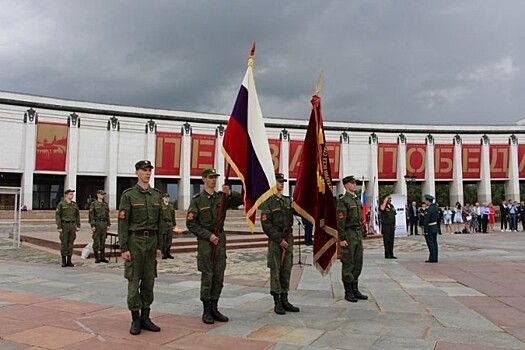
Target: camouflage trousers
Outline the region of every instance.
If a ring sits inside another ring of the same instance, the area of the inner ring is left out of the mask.
[[[163,240],[162,245],[162,252],[164,256],[169,255],[173,238],[173,227],[169,227],[163,232],[162,237]]]
[[[131,254],[131,261],[125,261],[125,269],[124,273],[125,277],[128,281],[128,290],[127,301],[128,309],[132,311],[137,311],[143,308],[149,308],[154,299],[154,282],[157,275],[157,262],[156,258],[157,240],[156,236],[145,237],[130,235],[129,240],[129,250]]]
[[[224,274],[226,267],[226,256],[225,237],[221,237],[220,242],[216,249],[214,262],[210,260],[212,242],[199,240],[198,245],[198,250],[197,261],[198,269],[201,273],[201,281],[200,296],[201,300],[219,300],[223,288],[224,280]]]
[[[268,266],[270,269],[270,292],[280,294],[284,292],[288,292],[293,261],[293,245],[289,244],[288,248],[284,252],[284,258],[281,266],[281,260],[283,256],[283,250],[280,245],[270,241],[268,248]]]
[[[104,250],[105,246],[106,236],[107,238],[107,222],[103,221],[98,221],[94,223],[95,231],[92,235],[93,243],[93,248],[94,252],[98,252]]]
[[[72,256],[74,244],[76,237],[76,223],[62,223],[62,231],[59,236],[61,243],[61,256]]]
[[[361,233],[355,231],[351,233],[350,239],[347,241],[349,246],[345,248],[341,248],[341,258],[340,258],[342,265],[342,282],[350,282],[357,281],[361,273],[363,264],[363,245],[361,235]]]

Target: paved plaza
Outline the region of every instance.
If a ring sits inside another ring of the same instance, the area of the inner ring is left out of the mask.
[[[142,332],[138,337],[129,335],[130,315],[126,307],[126,285],[121,258],[108,264],[94,264],[93,259],[84,260],[74,256],[75,268],[60,268],[58,253],[24,244],[20,249],[0,249],[0,349],[310,349],[525,349],[525,232],[439,236],[440,260],[439,264],[425,264],[428,253],[422,236],[395,239],[397,260],[383,260],[382,240],[374,239],[365,241],[365,266],[360,281],[360,289],[369,296],[369,300],[350,304],[343,299],[344,290],[340,280],[340,263],[336,261],[330,273],[324,278],[310,265],[294,266],[290,299],[302,311],[281,316],[273,313],[273,301],[269,293],[266,249],[229,250],[226,284],[219,306],[231,322],[204,326],[200,319],[202,310],[199,298],[199,276],[195,264],[195,253],[178,253],[174,260],[159,260],[159,277],[156,281],[152,318],[163,330],[159,333]],[[311,263],[311,248],[302,246],[301,251],[304,262]],[[298,261],[297,246],[294,261]]]

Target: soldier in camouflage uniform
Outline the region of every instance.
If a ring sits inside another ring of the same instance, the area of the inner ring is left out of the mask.
[[[242,205],[242,197],[238,192],[230,191],[229,186],[224,185],[220,193],[215,190],[218,175],[214,169],[203,169],[202,174],[202,179],[204,183],[204,190],[192,198],[187,212],[186,223],[187,229],[197,237],[198,243],[197,266],[201,274],[201,284],[200,297],[203,304],[203,310],[202,321],[207,324],[213,324],[215,320],[221,322],[227,322],[228,318],[218,311],[218,302],[223,287],[224,273],[226,266],[226,236],[223,229],[224,224],[225,212],[223,212],[222,219],[218,217],[222,194],[225,194],[224,205],[224,210]]]
[[[79,208],[76,202],[72,200],[74,195],[75,190],[69,189],[65,191],[64,199],[60,201],[57,207],[55,217],[58,232],[61,243],[61,253],[62,259],[61,266],[64,267],[68,266],[73,267],[74,265],[71,260],[76,233],[80,230],[80,219]]]
[[[345,290],[345,300],[352,302],[369,299],[366,295],[361,294],[358,288],[358,279],[361,273],[363,262],[363,246],[362,239],[366,234],[363,229],[362,216],[362,205],[360,199],[355,193],[357,184],[354,176],[348,176],[342,179],[346,193],[337,200],[338,232],[342,266],[342,279]]]
[[[150,307],[154,298],[154,281],[157,276],[157,264],[156,257],[160,257],[162,245],[161,239],[162,225],[161,209],[162,201],[161,192],[155,188],[150,187],[149,183],[153,166],[149,160],[140,160],[135,165],[138,181],[136,185],[124,191],[121,197],[118,216],[118,232],[121,255],[125,262],[124,276],[128,281],[128,289],[127,304],[132,316],[132,321],[130,331],[131,335],[137,335],[144,329],[154,332],[159,332],[160,328],[150,321]]]
[[[92,230],[93,248],[95,256],[95,263],[108,263],[108,261],[105,257],[105,243],[107,235],[107,232],[111,225],[110,221],[109,208],[108,204],[103,200],[106,194],[104,190],[97,190],[97,200],[91,202],[89,210],[89,221]]]
[[[162,218],[164,225],[164,229],[162,233],[162,259],[175,259],[171,254],[171,246],[173,237],[173,233],[175,228],[176,222],[175,211],[174,207],[170,204],[169,199],[170,197],[168,193],[164,193],[162,197],[163,201],[162,208]]]
[[[276,186],[278,193],[273,195],[264,202],[261,207],[261,219],[262,227],[268,238],[268,254],[267,263],[270,270],[270,284],[271,294],[274,299],[274,312],[282,316],[286,311],[299,313],[300,309],[291,304],[288,300],[289,285],[293,261],[293,210],[291,207],[292,202],[290,196],[284,196],[282,192],[284,187],[284,183],[288,181],[280,173],[276,175]]]

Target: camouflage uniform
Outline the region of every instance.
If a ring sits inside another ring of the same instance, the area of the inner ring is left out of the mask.
[[[384,255],[386,259],[396,258],[394,255],[394,244],[396,221],[396,217],[397,213],[396,209],[393,204],[387,203],[384,210],[381,210],[381,207],[379,208],[381,220],[381,233],[383,237],[384,251]]]
[[[104,255],[105,247],[105,242],[106,240],[108,227],[111,225],[109,211],[109,207],[107,203],[103,201],[96,200],[91,203],[89,211],[89,222],[92,228],[96,228],[92,235],[93,243],[93,249],[95,254],[96,262],[102,261],[107,262]]]
[[[173,229],[176,224],[175,209],[170,203],[166,204],[162,203],[162,217],[163,223],[164,228],[162,232],[162,247],[163,259],[169,258],[173,259],[170,252],[173,236]]]
[[[57,228],[62,230],[59,236],[60,237],[61,245],[62,265],[65,266],[65,260],[67,256],[67,266],[73,266],[71,262],[71,257],[73,252],[74,242],[76,238],[76,234],[77,228],[80,228],[80,219],[79,208],[76,202],[74,201],[67,202],[65,199],[59,202],[57,207],[55,217]]]
[[[357,195],[347,191],[337,201],[338,229],[338,236],[340,241],[347,241],[348,247],[341,247],[340,251],[341,255],[340,259],[342,263],[342,279],[345,289],[345,299],[354,302],[358,299],[367,299],[367,297],[359,292],[358,287],[358,279],[361,273],[363,264],[363,244],[362,240],[365,235],[363,228],[362,217],[362,204]],[[355,183],[353,176],[343,178],[343,183],[351,181]]]

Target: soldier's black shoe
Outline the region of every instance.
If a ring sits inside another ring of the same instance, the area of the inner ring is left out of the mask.
[[[161,328],[154,324],[149,317],[150,312],[150,308],[145,308],[143,309],[142,309],[140,321],[141,328],[152,332],[160,332]]]
[[[213,319],[220,322],[227,322],[229,321],[228,317],[227,317],[221,313],[218,309],[218,300],[211,300],[212,306],[211,311]]]
[[[203,304],[203,312],[202,319],[203,323],[208,324],[212,324],[214,323],[214,319],[212,315],[212,304],[211,300],[202,300]]]
[[[97,252],[93,253],[95,254],[95,261],[93,262],[98,263],[99,263],[101,262],[99,253]]]
[[[287,292],[283,292],[281,295],[281,300],[283,307],[285,311],[294,312],[299,312],[300,310],[299,308],[291,304],[288,300],[288,294]]]
[[[162,257],[163,260],[167,259],[167,257],[168,256],[164,255]]]
[[[72,258],[71,255],[66,257],[68,258],[67,259],[66,266],[70,267],[74,267],[75,265],[72,263],[71,258]]]
[[[132,317],[132,321],[130,329],[130,334],[135,335],[136,335],[140,334],[141,330],[141,324],[140,315],[139,311],[131,311]]]
[[[351,282],[351,286],[353,293],[358,300],[367,300],[368,298],[369,297],[365,295],[360,292],[358,288],[358,283],[356,280],[355,282]]]
[[[66,256],[62,256],[61,266],[64,267],[68,266],[67,265],[66,260]]]
[[[105,258],[105,254],[104,250],[105,249],[101,250],[99,258],[100,258],[100,262],[105,263],[109,263],[109,261]]]
[[[170,254],[168,254],[167,257],[169,259],[174,259],[174,257]]]
[[[286,314],[286,311],[283,306],[281,298],[281,295],[274,292],[271,293],[274,299],[274,312],[279,315],[283,315]]]
[[[345,300],[346,300],[350,302],[357,302],[358,300],[354,294],[352,289],[351,286],[350,282],[343,282],[345,290]]]

